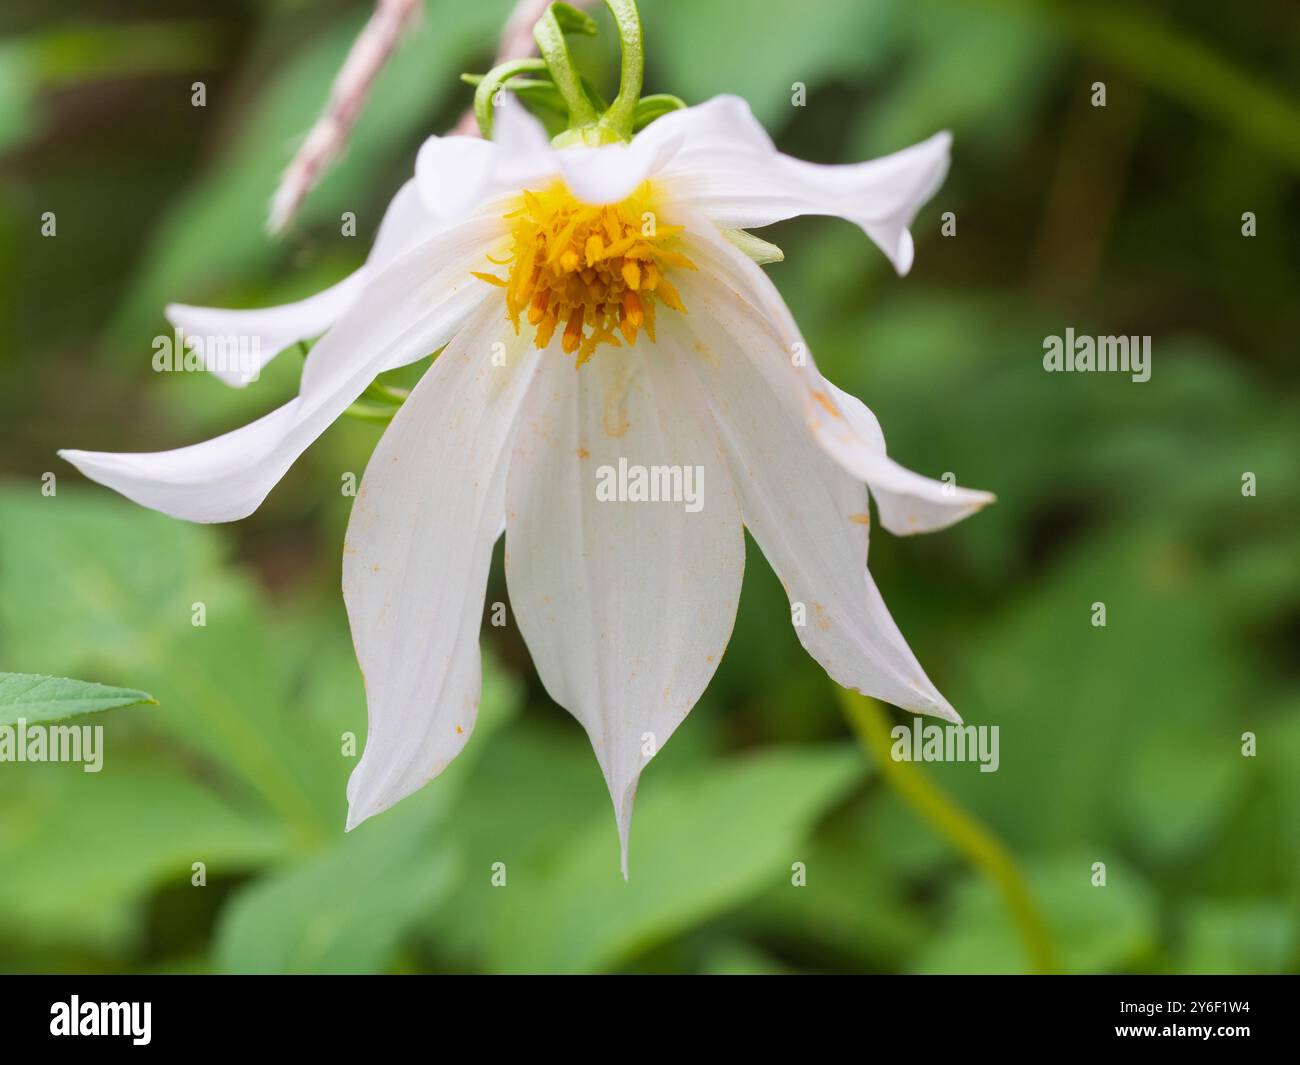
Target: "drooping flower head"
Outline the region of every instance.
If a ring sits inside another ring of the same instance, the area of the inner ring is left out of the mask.
[[[191,335],[256,337],[267,356],[316,335],[296,398],[249,425],[208,442],[156,454],[62,453],[88,476],[142,504],[190,521],[231,521],[251,513],[311,442],[385,372],[439,353],[379,440],[357,495],[344,546],[343,591],[368,698],[369,739],[348,786],[349,827],[389,807],[437,775],[470,739],[481,689],[479,633],[493,545],[504,529],[506,578],[514,614],[548,693],[585,726],[612,796],[625,859],[636,782],[708,685],[731,635],[742,576],[747,526],[803,616],[798,638],[835,681],[909,710],[959,720],[908,649],[867,570],[870,489],[883,527],[899,535],[942,529],[993,498],[927,479],[893,462],[872,412],[822,377],[790,313],[761,267],[781,252],[746,231],[803,214],[835,215],[857,224],[903,275],[912,264],[911,220],[942,182],[949,161],[947,133],[877,161],[839,167],[810,164],[780,154],[740,99],[723,96],[689,109],[670,97],[641,97],[641,28],[632,0],[609,0],[623,45],[620,92],[609,107],[573,69],[564,35],[596,29],[587,16],[556,3],[536,28],[541,58],[508,62],[477,81],[476,113],[486,137],[430,137],[386,214],[367,263],[339,284],[295,305],[246,312],[171,305],[169,319]],[[514,96],[562,123],[549,132]]]

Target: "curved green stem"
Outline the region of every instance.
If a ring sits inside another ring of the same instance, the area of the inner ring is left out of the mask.
[[[634,112],[634,119],[633,130],[637,132],[658,118],[675,110],[682,109],[688,105],[681,98],[668,94],[652,94],[640,98]]]
[[[855,692],[842,689],[838,692],[843,712],[864,750],[876,761],[885,779],[914,810],[988,878],[1003,896],[1030,959],[1033,970],[1041,974],[1061,971],[1049,931],[1034,901],[1025,876],[1006,847],[991,831],[961,807],[912,763],[897,761],[892,757],[888,718],[879,703]]]
[[[619,91],[614,101],[601,118],[600,124],[615,131],[624,139],[631,139],[644,73],[644,42],[639,14],[634,0],[604,0],[614,18],[620,39],[621,55],[621,67]]]
[[[563,4],[552,4],[534,27],[533,35],[545,64],[568,109],[571,128],[593,125],[597,119],[597,114],[582,86],[581,79],[575,69],[565,38],[565,31],[585,33],[594,32],[595,27],[586,16]]]
[[[496,94],[515,76],[522,73],[532,73],[548,71],[547,65],[542,59],[531,58],[509,61],[496,67],[478,81],[476,88],[473,107],[475,116],[481,135],[486,139],[490,138],[492,127],[494,102]]]

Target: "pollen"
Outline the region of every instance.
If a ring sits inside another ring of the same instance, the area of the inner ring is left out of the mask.
[[[588,361],[601,344],[634,346],[642,330],[654,341],[656,305],[661,303],[677,313],[688,313],[679,294],[666,275],[673,270],[696,270],[696,265],[676,248],[683,227],[662,224],[654,208],[651,184],[646,181],[627,200],[613,205],[592,205],[579,202],[561,182],[541,192],[525,191],[516,207],[505,216],[510,226],[512,249],[507,257],[488,261],[507,270],[506,278],[485,270],[472,275],[488,284],[504,289],[507,315],[518,336],[525,323],[535,329],[535,347],[545,348],[559,330],[563,352],[576,355],[576,367]]]

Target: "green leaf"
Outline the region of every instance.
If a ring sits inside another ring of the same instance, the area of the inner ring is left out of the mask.
[[[0,602],[0,634],[6,653],[47,673],[105,673],[129,662],[130,670],[170,711],[152,719],[156,726],[181,740],[194,754],[217,765],[298,829],[306,839],[335,825],[340,798],[332,769],[341,767],[336,748],[307,746],[287,709],[290,668],[277,652],[279,641],[256,588],[242,572],[221,568],[219,541],[214,529],[174,521],[103,492],[64,490],[49,499],[13,488],[0,491],[6,521],[0,524],[0,572],[5,573],[5,594]],[[201,606],[203,625],[193,624]]]
[[[1116,780],[1117,797],[1127,810],[1128,828],[1135,844],[1164,861],[1184,857],[1196,849],[1211,846],[1234,809],[1236,798],[1243,792],[1250,767],[1249,760],[1240,754],[1240,738],[1226,727],[1213,727],[1209,729],[1155,734],[1136,753],[1139,770]]]
[[[0,597],[0,634],[6,659],[40,673],[109,676],[124,663],[140,666],[157,661],[175,629],[189,626],[192,603],[208,599],[203,589],[218,570],[221,548],[212,530],[189,526],[136,506],[97,488],[61,487],[57,496],[46,498],[30,488],[13,482],[0,486],[0,568],[4,592]]]
[[[1292,961],[1300,939],[1298,923],[1293,907],[1281,901],[1260,900],[1256,901],[1223,903],[1202,903],[1189,908],[1183,919],[1179,971],[1194,973],[1238,974],[1285,973],[1292,970]]]
[[[290,847],[285,831],[269,819],[235,805],[176,769],[161,768],[157,751],[149,759],[120,751],[116,732],[107,739],[102,772],[86,773],[67,765],[6,765],[0,775],[0,869],[0,928],[7,929],[0,939],[25,938],[84,947],[121,945],[138,931],[143,897],[159,883],[189,884],[194,861],[204,862],[210,883],[282,857]]]
[[[420,794],[382,818],[361,826],[330,850],[247,888],[224,913],[218,935],[217,964],[222,971],[236,973],[376,973],[388,968],[406,928],[437,903],[454,884],[455,854],[436,847],[429,794]]]
[[[148,693],[76,680],[29,674],[0,673],[0,725],[13,724],[21,718],[34,723],[144,703],[157,704]]]
[[[788,975],[792,970],[743,941],[727,941],[716,945],[706,955],[701,971],[705,975]]]
[[[481,891],[494,892],[501,905],[490,931],[490,967],[497,971],[578,972],[614,967],[643,950],[724,911],[769,885],[790,880],[792,863],[804,858],[803,841],[817,819],[863,777],[865,767],[857,752],[840,746],[778,751],[706,764],[664,780],[644,779],[633,826],[629,881],[619,874],[617,836],[609,810],[570,833],[545,864],[516,863],[510,847],[498,847],[498,858],[507,865],[507,887],[491,888],[487,869],[475,870]]]
[[[487,662],[484,692],[472,742],[442,775],[389,811],[370,819],[346,836],[339,834],[325,850],[242,891],[224,914],[217,940],[217,962],[222,971],[242,973],[376,973],[389,969],[408,929],[443,901],[455,885],[461,858],[443,827],[459,793],[494,732],[513,716],[518,707],[519,692]]]
[[[913,886],[952,866],[952,853],[946,841],[928,829],[918,830],[916,815],[892,790],[870,792],[819,830],[804,851],[808,877],[806,886],[793,893],[785,880],[771,887],[744,917],[761,942],[800,941],[844,960],[843,968],[896,971],[932,934],[932,922],[916,907]]]

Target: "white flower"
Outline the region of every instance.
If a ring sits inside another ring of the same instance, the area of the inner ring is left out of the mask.
[[[926,479],[892,461],[872,412],[820,376],[785,303],[735,232],[806,214],[836,215],[858,224],[903,274],[912,262],[911,220],[946,175],[950,139],[945,133],[884,159],[850,166],[818,166],[779,154],[741,99],[723,97],[657,119],[628,144],[555,149],[521,107],[499,107],[494,140],[430,138],[385,217],[368,263],[346,280],[304,302],[255,312],[169,307],[170,321],[193,335],[256,335],[269,356],[298,339],[323,334],[309,353],[297,398],[248,426],[195,446],[154,454],[61,453],[88,476],[140,503],[184,520],[233,521],[252,512],[300,454],[382,373],[444,348],[391,423],[367,465],[344,546],[343,589],[367,692],[370,736],[348,788],[350,827],[391,806],[441,772],[470,738],[480,694],[479,632],[492,547],[504,529],[508,586],[515,616],[546,688],[587,730],[613,800],[625,859],[635,789],[642,770],[694,705],[715,671],[732,631],[744,561],[743,527],[747,526],[808,622],[796,631],[807,650],[837,682],[912,711],[960,720],[909,651],[867,570],[869,488],[884,528],[903,535],[946,527],[993,497]],[[705,469],[706,503],[695,513],[678,504],[599,501],[596,470],[626,464]]]

